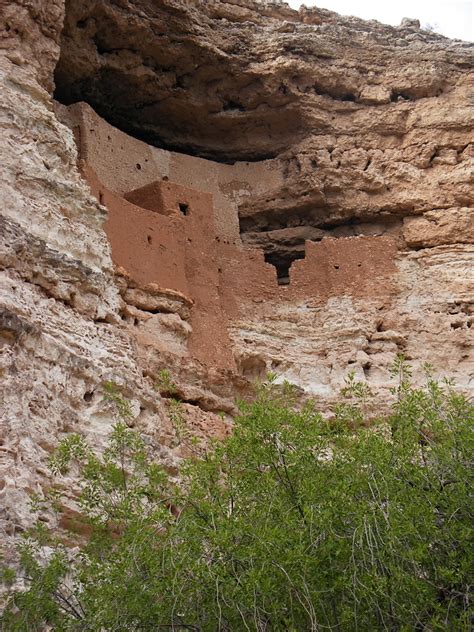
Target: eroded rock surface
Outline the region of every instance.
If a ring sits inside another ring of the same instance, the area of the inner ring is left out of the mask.
[[[68,103],[84,99],[113,124],[161,146],[224,161],[260,159],[276,155],[310,136],[371,133],[365,148],[381,136],[402,136],[411,126],[410,115],[414,100],[450,93],[472,60],[472,47],[418,29],[409,22],[398,29],[354,18],[344,18],[325,10],[298,12],[279,2],[200,2],[181,2],[174,0],[130,2],[82,2],[66,1],[66,18],[56,79],[58,99]],[[364,168],[370,156],[364,151],[355,152],[345,160]],[[367,122],[366,107],[370,106],[370,126]],[[327,148],[317,139],[317,149]]]
[[[145,435],[155,453],[173,473],[183,452],[168,412],[169,394],[156,388],[162,369],[170,369],[191,431],[204,437],[229,431],[218,413],[235,414],[235,397],[252,394],[252,381],[270,370],[298,385],[302,397],[316,397],[328,410],[350,368],[373,388],[381,403],[389,396],[389,367],[400,350],[419,367],[424,360],[447,372],[468,392],[473,390],[472,322],[473,318],[473,46],[420,30],[413,20],[395,28],[317,10],[292,11],[282,2],[174,0],[35,0],[2,0],[0,15],[0,162],[1,184],[0,304],[2,475],[0,490],[6,534],[11,538],[28,523],[27,498],[47,480],[46,458],[62,435],[73,430],[85,433],[99,448],[113,422],[113,412],[103,401],[103,382],[113,380],[132,402],[133,422]]]

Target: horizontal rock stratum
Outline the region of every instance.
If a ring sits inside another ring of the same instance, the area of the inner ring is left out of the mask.
[[[235,398],[252,394],[252,381],[271,371],[299,386],[302,399],[315,397],[330,409],[349,369],[369,384],[382,404],[390,397],[390,365],[400,351],[418,368],[427,361],[451,376],[465,392],[473,392],[472,318],[473,314],[474,46],[422,30],[412,19],[395,28],[318,9],[291,10],[284,2],[177,0],[38,0],[33,3],[2,1],[0,55],[1,278],[0,300],[2,471],[0,490],[6,536],[13,537],[29,523],[28,496],[47,482],[46,458],[64,432],[79,431],[100,447],[114,420],[102,399],[102,384],[112,379],[132,401],[134,422],[172,473],[182,455],[165,404],[154,386],[165,367],[172,374],[192,432],[204,437],[226,433]]]

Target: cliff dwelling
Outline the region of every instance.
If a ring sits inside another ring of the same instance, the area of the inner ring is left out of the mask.
[[[299,242],[291,250],[292,228],[280,228],[281,237],[266,254],[261,236],[270,233],[265,225],[246,242],[246,233],[239,231],[239,204],[249,208],[258,195],[265,195],[269,188],[283,186],[285,181],[281,161],[271,160],[225,164],[153,147],[123,133],[101,119],[88,105],[83,103],[58,109],[59,116],[70,125],[78,142],[80,167],[95,196],[108,210],[105,230],[111,246],[113,262],[134,285],[154,287],[156,292],[171,293],[191,306],[188,348],[194,358],[209,367],[216,366],[235,369],[228,332],[232,320],[257,311],[310,301],[316,306],[333,296],[370,294],[374,281],[379,284],[381,294],[390,294],[391,280],[395,267],[396,242],[392,237],[380,236],[339,237],[336,244],[329,230],[320,230],[316,239]],[[135,321],[124,308],[123,317]]]

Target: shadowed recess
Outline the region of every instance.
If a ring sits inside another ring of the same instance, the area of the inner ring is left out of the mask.
[[[251,70],[251,59],[247,61],[243,51],[252,49],[252,43],[242,41],[242,34],[237,38],[231,23],[214,34],[212,19],[192,6],[180,6],[164,1],[140,3],[140,11],[131,3],[125,16],[118,3],[107,0],[103,2],[89,2],[85,0],[67,0],[66,15],[61,41],[61,53],[55,74],[55,98],[66,105],[85,100],[100,116],[123,131],[155,146],[228,163],[238,160],[255,161],[274,157],[303,135],[304,126],[295,95],[280,85],[277,78],[264,80]]]

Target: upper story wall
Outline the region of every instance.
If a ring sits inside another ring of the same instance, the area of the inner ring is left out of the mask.
[[[69,124],[75,129],[81,157],[93,170],[101,182],[112,192],[123,195],[157,180],[163,180],[178,183],[188,188],[212,194],[214,202],[214,219],[217,231],[220,236],[236,243],[240,242],[237,205],[246,199],[282,185],[284,181],[282,166],[278,160],[269,160],[258,162],[240,162],[230,165],[156,148],[126,134],[109,124],[95,113],[91,107],[83,102],[65,108],[61,106],[62,116],[69,119]]]

